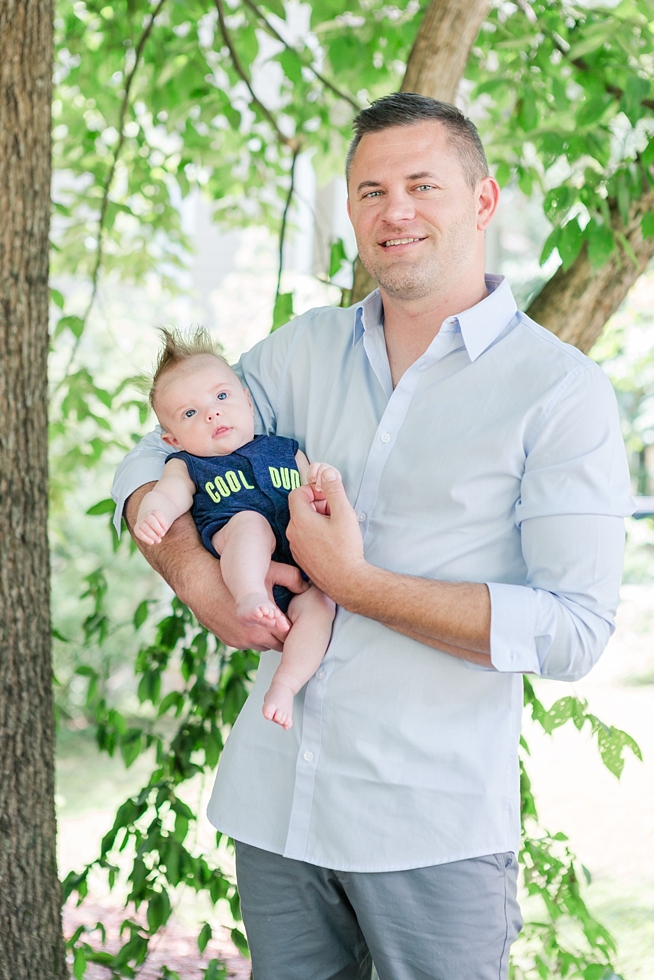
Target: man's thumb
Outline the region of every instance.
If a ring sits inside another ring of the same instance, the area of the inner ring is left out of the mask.
[[[323,472],[321,476],[321,487],[325,496],[343,491],[342,479],[340,473],[334,467],[328,467]]]

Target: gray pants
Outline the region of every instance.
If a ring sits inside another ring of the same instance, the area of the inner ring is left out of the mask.
[[[236,842],[236,868],[244,922],[251,950],[254,980],[372,980],[373,960],[380,980],[507,980],[510,950],[523,924],[516,898],[517,860],[512,853],[490,855],[436,866],[405,871],[368,873],[337,872],[287,858]]]

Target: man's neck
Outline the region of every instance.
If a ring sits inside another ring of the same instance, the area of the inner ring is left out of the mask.
[[[488,295],[483,274],[461,288],[460,283],[453,289],[416,300],[402,300],[388,296],[381,287],[384,316],[384,332],[394,388],[408,368],[425,353],[446,319],[474,306]]]

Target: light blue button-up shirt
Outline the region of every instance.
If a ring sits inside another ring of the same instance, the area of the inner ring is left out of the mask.
[[[426,352],[407,370],[394,390],[385,345],[379,292],[350,309],[321,308],[300,316],[243,355],[239,367],[257,408],[259,432],[296,437],[309,459],[337,465],[359,519],[368,562],[395,572],[438,580],[486,582],[491,593],[491,668],[480,668],[398,634],[380,623],[338,609],[331,642],[319,670],[296,698],[294,727],[289,732],[263,719],[260,705],[281,655],[264,652],[254,688],[226,743],[208,813],[216,827],[234,838],[289,857],[340,870],[363,871],[401,870],[519,848],[518,744],[522,703],[522,671],[571,681],[584,675],[599,657],[612,631],[621,574],[625,515],[631,512],[628,473],[614,396],[605,374],[587,358],[518,311],[507,282],[489,275],[489,296],[474,307],[446,320]],[[113,486],[118,513],[134,488],[159,477],[168,449],[156,433],[147,437],[122,463]]]

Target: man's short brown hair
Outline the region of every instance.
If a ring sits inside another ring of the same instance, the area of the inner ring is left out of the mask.
[[[446,128],[449,140],[458,153],[465,179],[470,187],[474,188],[479,181],[490,174],[484,149],[475,125],[456,106],[414,93],[398,92],[380,98],[358,113],[353,122],[354,135],[349,147],[346,159],[346,177],[348,184],[355,151],[364,135],[400,126],[409,126],[427,120],[439,122]]]

